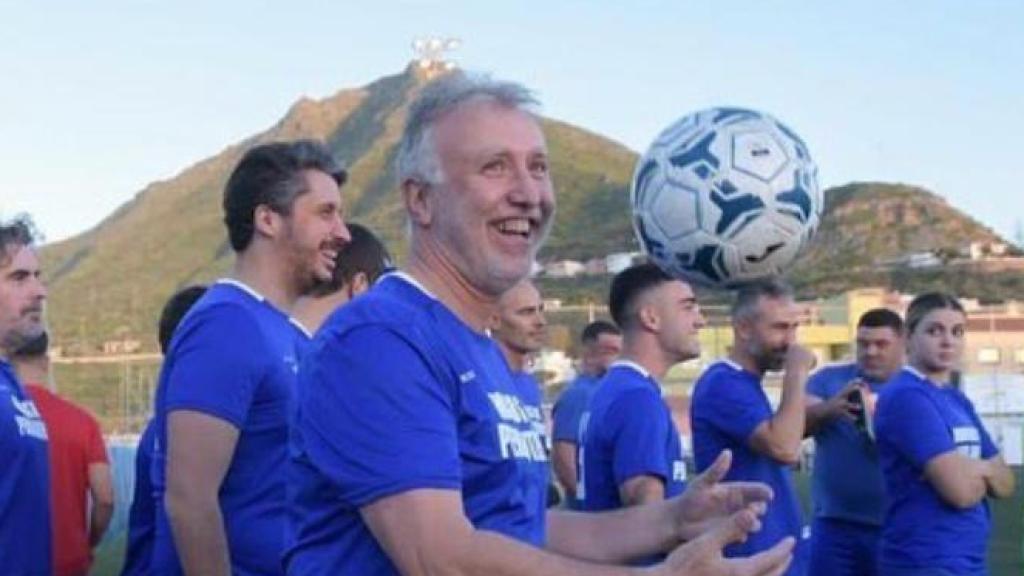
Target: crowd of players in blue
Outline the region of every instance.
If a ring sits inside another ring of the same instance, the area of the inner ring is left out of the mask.
[[[699,331],[706,323],[691,287],[650,264],[634,265],[612,279],[608,305],[614,323],[584,331],[584,379],[570,387],[555,408],[551,443],[542,420],[540,391],[525,365],[544,335],[540,296],[526,278],[553,220],[555,204],[548,153],[532,95],[520,85],[457,72],[425,87],[411,107],[395,159],[409,236],[405,268],[346,280],[348,293],[338,302],[303,312],[327,284],[339,284],[340,255],[356,238],[344,221],[340,189],[347,178],[323,145],[309,141],[257,144],[241,159],[224,188],[224,220],[236,261],[227,279],[172,299],[160,328],[166,351],[151,425],[142,439],[125,574],[186,575],[344,574],[716,575],[982,575],[990,523],[987,498],[1011,495],[1015,481],[967,399],[951,382],[962,352],[966,317],[954,297],[922,294],[908,306],[906,325],[892,312],[873,311],[860,320],[856,363],[813,371],[814,355],[796,342],[797,316],[791,292],[775,281],[740,289],[732,310],[734,344],[728,357],[709,365],[695,386],[691,407],[695,474],[689,476],[680,437],[659,383],[674,364],[700,357]],[[45,436],[32,424],[33,411],[16,378],[0,362],[0,447],[7,463],[0,473],[0,573],[15,575],[50,574],[38,538],[46,529],[46,493]],[[40,267],[23,226],[0,227],[0,352],[42,329]],[[806,435],[817,439],[813,521],[806,537],[791,475]],[[782,397],[774,410],[761,384],[769,371],[781,371]],[[548,506],[552,469],[567,494],[566,506]]]

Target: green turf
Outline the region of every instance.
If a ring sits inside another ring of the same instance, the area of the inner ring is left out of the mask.
[[[115,576],[119,574],[122,566],[125,549],[126,539],[126,534],[108,537],[99,547],[96,551],[95,556],[95,560],[91,572],[92,576]]]
[[[1024,576],[1024,469],[1016,466],[1017,488],[1012,498],[1004,500],[995,500],[992,506],[993,526],[988,554],[990,576]],[[810,479],[808,474],[794,474],[805,517],[809,519],[810,505]]]

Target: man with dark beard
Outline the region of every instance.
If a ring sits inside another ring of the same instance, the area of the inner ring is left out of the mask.
[[[15,351],[43,333],[43,311],[46,289],[42,282],[39,260],[35,252],[33,228],[26,218],[0,224],[0,463],[0,573],[37,576],[52,574],[48,442],[47,431],[39,411],[9,362]]]
[[[156,441],[152,465],[157,519],[151,569],[153,574],[250,575],[280,574],[285,525],[285,464],[287,460],[288,422],[295,394],[298,349],[309,336],[288,316],[296,299],[332,277],[337,252],[351,237],[341,218],[340,187],[346,177],[323,145],[312,141],[264,144],[249,150],[230,176],[224,192],[224,219],[235,260],[230,276],[213,284],[176,329],[161,371],[155,414]]]
[[[745,556],[765,549],[787,535],[799,539],[787,576],[801,576],[805,569],[804,547],[798,543],[803,529],[800,510],[789,468],[798,462],[805,421],[804,404],[804,385],[816,359],[808,350],[796,343],[797,311],[789,288],[779,282],[766,282],[740,289],[732,310],[734,345],[729,357],[708,367],[695,385],[691,407],[691,416],[696,469],[701,471],[709,467],[721,450],[730,449],[733,454],[733,465],[726,477],[730,480],[760,481],[770,485],[775,495],[764,517],[762,531],[750,535],[744,543],[731,545],[725,549],[726,556]],[[774,414],[762,385],[762,379],[767,371],[783,370],[781,402]]]

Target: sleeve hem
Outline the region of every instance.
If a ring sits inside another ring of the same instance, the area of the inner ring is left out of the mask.
[[[461,491],[461,481],[449,478],[415,478],[397,480],[378,487],[358,491],[351,499],[353,505],[358,508],[362,508],[388,497],[419,489],[438,489],[456,491]]]
[[[227,422],[239,430],[242,430],[244,425],[243,419],[220,407],[194,402],[176,402],[168,405],[166,409],[168,415],[175,411],[188,410],[202,413]]]

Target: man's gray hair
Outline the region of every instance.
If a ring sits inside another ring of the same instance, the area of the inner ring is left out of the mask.
[[[424,87],[415,101],[411,104],[397,154],[396,167],[400,183],[411,178],[434,184],[440,183],[444,180],[432,133],[434,124],[447,114],[466,102],[477,99],[493,101],[501,105],[534,114],[539,102],[530,90],[518,83],[495,80],[486,75],[455,72],[440,77]]]
[[[733,322],[740,320],[756,319],[758,314],[758,304],[762,298],[772,299],[793,298],[793,289],[781,280],[769,279],[745,286],[738,291],[731,310],[731,314]]]

